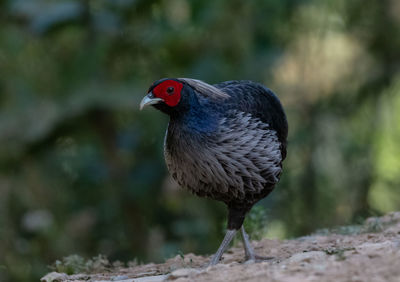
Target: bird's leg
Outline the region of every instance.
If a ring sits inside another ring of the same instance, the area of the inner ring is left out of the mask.
[[[244,248],[246,261],[255,261],[256,259],[255,253],[250,243],[248,234],[246,232],[243,225],[241,227],[241,232]]]
[[[220,246],[217,251],[213,256],[208,266],[216,265],[220,260],[223,254],[229,245],[235,235],[237,231],[236,229],[228,229],[224,238]]]
[[[245,253],[245,257],[247,262],[254,262],[265,261],[273,259],[273,257],[266,257],[258,255],[255,253],[253,248],[249,240],[249,236],[246,232],[243,225],[241,227],[241,233],[244,247]]]

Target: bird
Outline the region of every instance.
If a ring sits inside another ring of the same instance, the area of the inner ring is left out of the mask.
[[[264,85],[248,80],[234,80],[213,84],[190,78],[163,78],[153,83],[140,103],[140,110],[150,105],[170,117],[164,141],[164,157],[169,173],[179,185],[198,196],[213,199],[225,203],[228,209],[226,234],[218,249],[209,262],[209,266],[218,264],[236,233],[240,230],[243,243],[246,261],[255,261],[260,257],[255,254],[243,225],[244,219],[255,203],[266,197],[274,188],[280,179],[282,171],[282,165],[287,153],[288,122],[282,104],[276,95]]]

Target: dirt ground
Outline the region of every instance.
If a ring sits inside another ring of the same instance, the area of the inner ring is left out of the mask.
[[[212,267],[205,267],[210,258],[189,254],[172,258],[161,264],[150,264],[110,270],[105,273],[67,275],[54,272],[48,274],[40,280],[44,282],[65,281],[118,281],[122,282],[179,281],[292,281],[358,281],[362,282],[375,281],[400,281],[400,212],[394,212],[381,217],[367,219],[363,225],[342,227],[331,230],[323,230],[315,234],[290,240],[274,240],[266,239],[251,242],[259,255],[273,258],[267,261],[252,263],[243,263],[244,256],[242,247],[232,248],[225,254],[221,263]]]

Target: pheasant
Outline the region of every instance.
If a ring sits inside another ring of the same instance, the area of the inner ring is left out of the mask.
[[[208,265],[217,264],[238,230],[241,232],[246,259],[254,261],[258,258],[251,245],[243,224],[246,215],[255,203],[264,198],[271,192],[279,180],[282,172],[282,163],[286,156],[288,126],[286,116],[279,100],[273,92],[261,84],[250,81],[228,81],[212,85],[199,80],[187,78],[166,78],[154,82],[140,104],[140,109],[149,105],[170,116],[164,143],[164,155],[167,167],[174,180],[182,187],[201,197],[205,197],[224,202],[228,208],[227,231],[221,244]]]

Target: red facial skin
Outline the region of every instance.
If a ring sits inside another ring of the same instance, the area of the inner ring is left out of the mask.
[[[172,107],[176,106],[179,102],[181,97],[181,91],[183,87],[182,83],[179,82],[174,80],[166,80],[161,83],[155,87],[152,91],[155,97],[163,99],[165,103],[166,104],[171,107]]]

